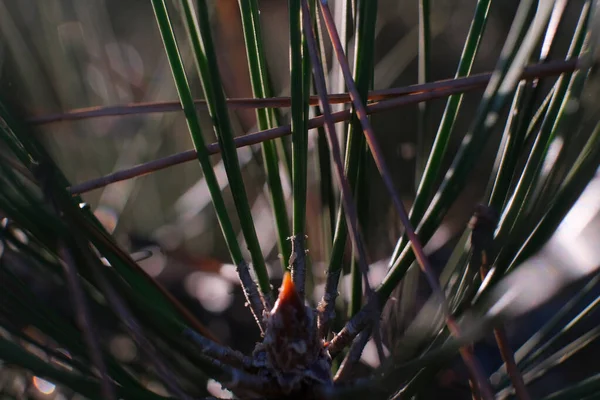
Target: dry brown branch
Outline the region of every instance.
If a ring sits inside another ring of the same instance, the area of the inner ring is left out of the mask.
[[[423,247],[410,221],[404,206],[400,199],[392,179],[381,149],[375,137],[374,131],[367,116],[366,108],[362,102],[354,83],[334,21],[333,16],[326,2],[322,0],[319,4],[334,50],[343,72],[346,84],[351,95],[356,114],[360,121],[369,149],[390,196],[395,209],[405,229],[405,234],[408,238],[421,270],[425,276],[434,294],[441,303],[448,328],[455,337],[459,338],[461,334],[459,328],[450,312],[445,296],[438,279],[424,252]],[[490,384],[480,364],[474,355],[465,347],[461,347],[460,353],[467,367],[479,386],[483,398],[487,400],[493,399],[493,392]],[[374,328],[376,334],[378,331],[377,323]]]
[[[317,53],[317,45],[315,36],[312,30],[312,23],[310,19],[310,13],[307,1],[303,0],[302,5],[303,28],[307,39],[307,46],[313,67],[314,81],[320,99],[319,103],[325,122],[325,130],[329,147],[334,163],[335,175],[341,192],[345,215],[352,242],[356,251],[357,262],[364,280],[364,284],[370,301],[376,301],[375,294],[369,283],[368,276],[369,264],[363,238],[361,236],[358,220],[358,214],[349,183],[344,171],[344,165],[342,159],[341,150],[335,130],[334,122],[332,118],[331,107],[327,99],[327,91],[323,69]],[[378,354],[382,363],[383,351],[381,340],[376,340]],[[325,318],[331,313],[325,312],[320,315]],[[332,296],[325,293],[323,301]],[[323,324],[322,317],[320,323]]]
[[[445,97],[456,94],[484,88],[492,74],[482,74],[470,77],[396,89],[388,89],[378,92],[379,99],[393,97],[395,93],[402,93],[406,94],[389,100],[384,100],[367,105],[367,113],[372,114],[389,110],[394,108]],[[140,176],[186,162],[196,160],[196,154],[194,150],[189,150],[122,170],[72,186],[69,191],[74,195],[84,193],[117,182]],[[531,66],[524,71],[522,78],[528,80],[543,76],[551,76],[573,71],[578,67],[579,59],[567,61],[561,61]],[[290,124],[280,127],[249,134],[235,138],[236,147],[243,147],[291,134]],[[332,118],[336,123],[348,120],[352,114],[349,110],[332,113]],[[313,129],[324,125],[324,116],[319,116],[309,120],[309,128]],[[220,150],[217,143],[212,143],[206,147],[209,154],[217,154]],[[36,118],[30,120],[35,123]],[[254,99],[259,102],[263,99]]]
[[[498,221],[498,213],[489,207],[484,205],[478,205],[469,225],[472,230],[471,237],[472,254],[471,259],[472,268],[479,269],[481,281],[484,281],[489,271],[489,261],[494,258],[493,253],[494,233],[496,229]],[[510,346],[506,333],[503,326],[500,325],[494,328],[494,334],[502,359],[506,366],[507,371],[514,388],[517,399],[522,400],[529,400],[530,397],[523,379],[523,377],[515,361],[514,353]]]
[[[163,102],[149,102],[110,106],[103,106],[75,109],[60,113],[35,115],[28,120],[35,125],[41,125],[60,122],[103,117],[109,117],[182,111],[179,101],[165,101]],[[472,90],[485,87],[491,76],[491,73],[483,73],[462,78],[442,80],[434,82],[403,87],[378,90],[369,92],[368,101],[372,102],[413,95],[428,92],[432,92],[454,88],[461,88]],[[529,80],[539,77],[557,75],[566,72],[573,72],[577,67],[578,59],[563,61],[563,60],[527,66],[524,71],[522,78]],[[228,106],[233,109],[280,108],[290,107],[291,103],[290,97],[273,97],[271,98],[235,98],[227,99]],[[329,104],[342,104],[351,102],[348,92],[339,94],[328,94]],[[196,106],[200,109],[207,109],[206,100],[195,100]],[[308,103],[313,106],[318,105],[319,100],[318,96],[311,96]],[[459,93],[464,91],[454,92]]]

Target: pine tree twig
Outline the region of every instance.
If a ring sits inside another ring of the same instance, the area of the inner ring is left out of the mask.
[[[315,84],[319,97],[319,105],[322,111],[325,122],[325,130],[329,147],[334,163],[335,173],[341,192],[345,215],[352,242],[356,250],[357,261],[361,272],[369,301],[376,302],[375,294],[369,283],[368,276],[369,263],[367,257],[364,241],[361,236],[358,220],[358,214],[349,183],[344,173],[344,169],[339,142],[336,133],[331,111],[331,107],[327,98],[327,91],[323,69],[317,51],[317,45],[310,17],[310,12],[307,0],[302,0],[302,7],[303,27],[307,40],[307,46],[312,65]],[[383,350],[380,337],[377,341],[377,350],[381,362],[383,362]],[[375,324],[377,330],[378,326],[377,320]]]
[[[408,215],[398,195],[388,167],[383,157],[382,151],[375,137],[374,131],[367,115],[366,109],[361,100],[352,78],[350,68],[347,61],[338,35],[335,26],[333,17],[325,0],[321,0],[320,7],[335,53],[340,64],[352,99],[356,114],[359,119],[362,126],[365,137],[373,158],[391,198],[395,208],[405,228],[406,234],[408,236],[419,264],[435,294],[443,299],[443,294],[436,276],[435,276],[412,225],[409,220]]]
[[[319,4],[332,44],[335,53],[342,70],[357,115],[360,121],[370,149],[376,165],[392,199],[396,210],[405,228],[405,233],[409,239],[419,266],[426,277],[434,295],[439,299],[449,330],[456,338],[460,338],[461,333],[452,315],[438,280],[427,258],[424,253],[423,248],[411,224],[405,209],[398,196],[386,164],[366,114],[366,110],[360,99],[352,78],[351,73],[339,37],[335,28],[335,24],[326,0],[321,0]],[[488,400],[493,399],[493,390],[478,361],[467,348],[462,347],[459,352],[472,376],[476,379],[483,399]]]
[[[333,358],[337,357],[343,349],[349,345],[357,335],[365,329],[371,326],[373,312],[379,312],[379,309],[374,304],[369,302],[351,319],[350,319],[339,333],[333,337],[331,341],[327,343],[327,349],[331,356]]]
[[[192,149],[115,172],[110,174],[71,186],[68,190],[74,195],[80,194],[121,181],[144,175],[179,164],[197,160],[196,152]],[[370,114],[383,112],[394,108],[445,97],[455,94],[483,88],[489,80],[491,74],[483,74],[483,75],[448,81],[449,82],[461,82],[462,86],[453,84],[431,91],[418,91],[413,94],[368,105],[366,110]],[[283,126],[237,137],[233,140],[238,148],[285,136],[291,133],[290,125]],[[523,74],[523,79],[532,79],[537,76],[549,76],[574,71],[578,66],[578,60],[570,60],[544,64],[531,69],[528,74]],[[336,123],[349,120],[352,114],[349,110],[332,113],[332,118]],[[324,125],[324,116],[319,116],[309,120],[309,129],[317,128]],[[209,154],[215,154],[220,152],[218,144],[212,143],[206,147]],[[469,84],[464,84],[465,80],[471,80]]]
[[[490,207],[483,205],[479,205],[476,209],[473,217],[469,223],[472,229],[471,240],[472,251],[471,262],[474,268],[479,269],[482,283],[483,282],[489,270],[489,261],[494,259],[493,251],[494,235],[498,221],[498,214]],[[506,366],[507,372],[515,390],[517,400],[528,400],[531,398],[527,390],[522,376],[517,365],[505,331],[503,326],[497,326],[493,330],[497,345],[503,360]]]
[[[470,374],[479,387],[479,392],[483,400],[493,400],[495,397],[490,383],[484,372],[482,367],[470,348],[465,345],[458,350]],[[461,332],[456,322],[453,317],[449,316],[446,319],[446,324],[453,336],[458,339],[461,337]]]
[[[365,137],[373,158],[404,227],[419,265],[435,295],[441,302],[448,328],[456,337],[460,337],[460,331],[450,312],[445,296],[440,286],[438,279],[433,270],[411,223],[403,204],[398,195],[389,170],[385,161],[380,147],[375,137],[373,129],[367,116],[366,108],[362,102],[356,87],[338,35],[332,15],[326,0],[321,0],[319,4],[333,48],[343,73],[354,107],[355,112],[361,123]],[[463,350],[461,354],[472,374],[476,376],[485,399],[493,398],[491,387],[476,359]]]
[[[524,379],[518,367],[514,358],[514,352],[510,346],[506,332],[504,328],[501,326],[494,329],[494,335],[501,355],[505,365],[512,384],[515,390],[515,395],[518,400],[527,400],[531,399],[525,384]]]
[[[35,115],[28,120],[31,124],[39,125],[93,118],[122,116],[182,111],[180,103],[176,101],[166,101],[162,102],[148,102],[122,105],[90,107],[70,110],[62,113],[45,114]],[[401,97],[409,97],[419,94],[448,90],[452,90],[452,94],[484,88],[491,77],[491,73],[481,73],[462,78],[441,80],[429,83],[412,85],[404,87],[377,90],[369,92],[367,99],[371,103]],[[570,60],[560,60],[531,65],[525,68],[522,78],[528,80],[532,80],[540,77],[558,75],[564,73],[572,72],[578,68],[579,62],[577,58]],[[270,98],[232,98],[226,100],[230,109],[285,108],[290,107],[291,103],[290,97],[272,97]],[[352,102],[348,93],[328,94],[329,104],[342,104]],[[194,100],[195,105],[201,109],[207,109],[206,100]],[[319,104],[319,96],[310,96],[309,105],[314,106]],[[448,97],[446,95],[430,98]]]
[[[349,351],[344,359],[341,364],[334,378],[334,382],[339,383],[348,380],[350,377],[350,373],[352,369],[359,361],[361,357],[363,351],[370,337],[371,329],[365,329],[355,338],[351,346]]]

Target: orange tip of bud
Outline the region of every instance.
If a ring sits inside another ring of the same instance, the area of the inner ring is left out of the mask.
[[[292,280],[289,272],[286,272],[283,279],[277,301],[272,311],[276,312],[283,307],[289,310],[290,307],[297,310],[298,312],[303,313],[304,309],[303,304],[296,289],[295,285]]]
[[[296,296],[296,290],[295,285],[292,280],[291,275],[288,271],[284,275],[283,280],[278,298],[281,300],[285,299],[290,300],[292,296]]]

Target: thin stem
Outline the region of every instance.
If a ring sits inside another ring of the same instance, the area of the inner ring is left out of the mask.
[[[484,87],[490,79],[491,74],[484,74],[451,81],[443,85],[438,82],[426,85],[437,89],[425,89],[413,91],[406,88],[378,91],[379,98],[390,93],[402,92],[414,94],[389,100],[384,100],[367,106],[367,113],[372,114],[382,112],[398,107],[414,104],[425,101],[446,97],[453,94],[462,93]],[[140,176],[186,162],[197,160],[199,156],[196,150],[189,150],[122,170],[72,186],[69,189],[71,194],[77,195],[121,181]],[[538,76],[551,76],[577,70],[579,62],[575,59],[570,61],[563,61],[531,67],[523,73],[522,79],[533,79]],[[288,135],[292,132],[290,125],[275,128],[246,135],[233,139],[237,148],[260,143],[264,141]],[[352,113],[348,110],[332,113],[332,117],[335,122],[340,122],[350,120]],[[324,125],[324,116],[319,116],[308,120],[310,130]],[[210,155],[220,153],[219,143],[212,143],[205,147],[206,153]]]
[[[577,81],[581,81],[585,78],[585,74],[564,74],[558,79],[550,101],[546,113],[522,171],[512,194],[508,199],[502,215],[499,228],[496,237],[501,241],[514,234],[525,225],[528,215],[531,211],[525,205],[534,203],[537,194],[535,188],[542,173],[542,167],[550,145],[554,139],[558,131],[560,119],[564,117],[567,105],[575,93],[569,90],[573,88],[573,84]],[[589,3],[585,4],[579,19],[568,53],[569,58],[584,51],[584,42],[589,12]],[[497,259],[506,259],[511,252],[507,245]],[[504,264],[499,264],[503,268]]]
[[[250,269],[247,262],[242,259],[236,266],[236,271],[238,274],[244,295],[249,304],[257,324],[260,328],[262,333],[264,333],[265,327],[264,315],[266,305],[250,272]]]
[[[320,7],[335,53],[340,64],[355,108],[355,112],[359,119],[363,128],[366,140],[378,169],[386,187],[391,196],[395,207],[405,228],[420,266],[427,278],[432,288],[437,295],[443,298],[443,294],[436,277],[410,222],[406,211],[397,193],[388,168],[382,155],[382,152],[377,141],[376,141],[373,129],[367,117],[366,109],[362,102],[354,84],[348,64],[345,58],[339,36],[335,27],[334,21],[326,1],[321,0]]]
[[[454,125],[462,103],[462,95],[448,97],[447,102],[430,151],[427,154],[427,159],[418,183],[416,194],[410,213],[410,222],[415,223],[421,220],[424,213],[436,188],[435,183],[443,165],[442,161],[446,152]],[[465,77],[470,73],[487,23],[488,13],[491,4],[491,0],[478,1],[457,69],[455,78]],[[407,238],[404,234],[398,241],[390,262],[391,267],[400,253],[405,247]]]
[[[474,269],[479,267],[481,281],[484,281],[490,267],[489,263],[493,258],[494,233],[496,229],[498,221],[498,214],[492,208],[482,205],[478,206],[470,223],[472,229],[471,238],[471,243],[472,251],[471,262]],[[512,383],[515,390],[517,399],[522,400],[529,400],[530,397],[525,385],[523,378],[515,361],[514,354],[511,348],[505,331],[503,326],[496,326],[493,331],[502,359],[505,364]]]
[[[482,367],[470,348],[465,345],[458,350],[470,374],[478,385],[482,399],[487,400],[493,400],[495,397],[490,383]],[[446,324],[452,334],[455,338],[460,339],[461,333],[453,317],[446,317]]]
[[[370,330],[366,329],[359,334],[354,340],[351,347],[346,356],[342,362],[334,378],[334,382],[338,383],[347,380],[353,367],[357,365],[361,357],[363,351],[370,337]]]
[[[506,365],[507,371],[513,385],[517,399],[522,400],[528,400],[531,398],[528,392],[522,375],[514,359],[514,353],[509,344],[508,338],[505,329],[502,327],[498,327],[494,329],[494,334],[502,359]]]
[[[353,67],[354,80],[361,99],[366,99],[369,88],[373,81],[374,67],[374,51],[378,4],[378,0],[360,1],[352,1],[352,6],[345,11],[348,18],[351,7],[354,12],[355,20],[347,23],[355,25],[356,39],[354,44]],[[352,189],[356,198],[356,206],[359,212],[359,225],[365,229],[367,222],[366,215],[368,195],[367,185],[364,179],[366,167],[370,158],[360,122],[357,116],[353,114],[347,129],[346,148],[346,172]],[[363,294],[362,275],[360,266],[356,257],[356,248],[352,245],[351,273],[352,279],[351,297],[348,312],[354,314],[362,306]],[[347,224],[339,224],[336,232],[334,246],[340,249],[345,245],[347,234]],[[320,305],[323,310],[320,316],[320,323],[326,328],[329,324],[327,317],[333,312],[334,302],[327,303],[325,297]],[[342,268],[342,254],[336,254],[337,258],[331,258],[328,269],[328,274]],[[327,293],[331,298],[332,291],[337,291],[337,286],[326,286]],[[341,67],[338,76],[341,85],[345,85]],[[379,336],[380,330],[376,329],[374,334]],[[348,36],[343,44],[347,48]],[[340,216],[344,209],[340,205]],[[327,335],[329,329],[324,329]],[[343,29],[340,34],[343,35]]]
[[[164,102],[151,102],[103,107],[92,107],[70,110],[63,113],[35,115],[27,121],[32,124],[38,125],[92,118],[121,116],[170,112],[182,112],[180,101],[166,101]],[[370,91],[367,97],[367,101],[379,101],[396,97],[413,95],[452,88],[459,89],[449,94],[456,94],[478,89],[486,86],[492,74],[488,72],[461,78],[449,79],[397,88],[393,88]],[[567,72],[572,72],[578,68],[579,59],[571,59],[565,61],[561,60],[531,65],[525,68],[521,79],[532,80],[538,77],[552,76]],[[234,109],[257,108],[280,108],[291,107],[291,97],[272,97],[270,98],[232,98],[226,100],[229,108]],[[327,95],[331,104],[343,104],[351,102],[349,94],[345,93]],[[207,108],[206,100],[193,100],[195,107],[201,109]],[[318,105],[319,100],[318,96],[309,96],[309,105],[313,106]],[[428,98],[422,101],[448,96],[447,95]],[[412,102],[406,104],[414,104],[419,102]]]
[[[317,308],[318,314],[318,321],[317,321],[319,336],[325,340],[329,334],[330,327],[335,317],[335,304],[338,293],[338,289],[341,273],[342,275],[342,259],[345,251],[347,235],[346,220],[343,215],[343,209],[339,206],[337,216],[334,239],[328,268],[326,277],[325,288],[322,300],[319,303]]]
[[[367,255],[364,243],[360,233],[360,228],[358,224],[358,215],[349,183],[344,174],[344,168],[339,144],[331,114],[331,107],[326,98],[327,91],[324,74],[317,52],[317,43],[312,28],[307,0],[302,0],[302,7],[303,25],[308,44],[308,51],[313,66],[315,82],[318,93],[320,97],[320,105],[325,121],[325,129],[327,136],[329,147],[333,158],[336,177],[341,190],[341,195],[347,224],[350,229],[351,237],[353,245],[356,251],[357,260],[370,301],[376,301],[375,294],[369,284],[368,277],[368,264]],[[382,349],[380,353],[380,358],[384,358]]]
[[[419,235],[425,240],[429,240],[434,232],[464,186],[483,150],[498,119],[499,114],[514,91],[521,78],[524,66],[539,39],[552,6],[552,0],[538,5],[533,23],[529,23],[531,11],[538,3],[531,0],[523,0],[520,4],[507,39],[496,66],[494,77],[487,87],[470,128],[464,136],[457,152],[426,212],[419,222]],[[387,299],[400,280],[415,257],[409,245],[406,245],[377,290],[379,295]]]
[[[334,50],[341,67],[355,108],[355,112],[361,122],[365,136],[375,162],[382,177],[405,229],[420,267],[427,279],[435,295],[440,299],[448,328],[455,337],[460,337],[460,332],[456,323],[450,313],[445,297],[438,280],[427,258],[411,224],[405,209],[397,194],[388,169],[383,157],[372,128],[366,114],[366,110],[355,87],[348,64],[345,58],[339,37],[337,33],[333,19],[326,0],[321,0],[320,7]],[[461,355],[471,373],[477,380],[482,394],[485,399],[493,399],[493,393],[489,382],[483,373],[481,367],[475,358],[466,349],[461,348]]]

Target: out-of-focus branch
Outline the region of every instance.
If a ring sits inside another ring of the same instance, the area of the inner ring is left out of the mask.
[[[163,102],[150,102],[110,106],[91,107],[71,110],[62,113],[35,115],[29,119],[30,123],[37,125],[92,118],[182,111],[179,101],[165,101]],[[483,73],[463,78],[443,80],[424,84],[414,85],[404,87],[379,90],[369,92],[368,101],[379,101],[392,98],[408,96],[428,92],[434,92],[454,88],[462,88],[466,90],[452,93],[460,93],[485,87],[491,76],[491,73]],[[522,78],[529,80],[545,76],[558,75],[562,73],[574,71],[578,66],[578,59],[556,61],[540,64],[531,65],[524,70]],[[291,103],[290,97],[273,97],[271,98],[235,98],[227,99],[228,106],[233,109],[278,108],[290,107]],[[329,104],[339,104],[352,102],[348,93],[328,95]],[[207,109],[206,100],[195,100],[196,107]],[[319,100],[318,96],[311,96],[308,104],[313,106],[318,105]]]
[[[400,88],[383,90],[371,93],[370,100],[380,100],[367,105],[367,113],[372,114],[403,106],[415,104],[425,101],[446,97],[454,94],[467,92],[485,87],[490,78],[491,74],[481,74],[470,77]],[[109,184],[133,178],[186,162],[196,160],[196,153],[193,149],[179,153],[125,169],[75,185],[69,189],[72,194],[79,194],[103,187]],[[579,62],[575,60],[555,62],[528,67],[523,74],[522,79],[532,79],[543,76],[550,76],[573,71],[578,68]],[[237,147],[248,146],[291,134],[290,124],[283,126],[234,138]],[[351,115],[350,109],[344,111],[332,113],[331,117],[335,123],[348,120]],[[324,125],[325,120],[322,115],[309,120],[309,129],[313,129]],[[209,154],[215,154],[221,151],[217,143],[212,143],[206,147]],[[49,122],[49,117],[33,117],[29,122],[36,123],[43,123],[42,118]],[[264,101],[270,101],[274,99],[245,99],[253,103],[260,103]],[[117,114],[104,113],[94,116],[127,115],[127,113]],[[79,116],[67,119],[91,118],[90,114],[84,117],[79,114],[72,114]],[[336,95],[350,100],[347,94]],[[136,109],[135,113],[149,112]],[[285,104],[289,104],[289,99],[285,98]],[[163,109],[155,112],[162,112],[170,110]],[[388,100],[381,100],[391,97],[395,97]],[[66,119],[53,119],[57,121]],[[315,97],[314,101],[319,102]]]

